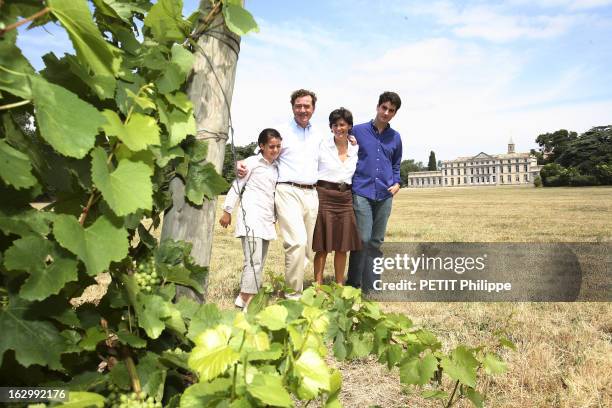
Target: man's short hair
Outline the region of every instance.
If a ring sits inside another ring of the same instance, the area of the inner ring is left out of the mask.
[[[386,102],[390,102],[391,104],[395,106],[396,110],[399,110],[401,106],[401,100],[398,94],[394,92],[387,91],[382,93],[379,97],[378,105],[376,106],[379,106]]]
[[[336,109],[330,113],[329,118],[329,127],[331,128],[333,124],[342,119],[347,122],[351,129],[353,126],[353,117],[351,112],[343,107],[339,107],[341,108]]]
[[[304,89],[300,89],[295,91],[291,94],[291,98],[290,101],[292,106],[293,106],[297,98],[303,97],[306,96],[310,96],[312,100],[313,108],[316,104],[317,98],[314,92]]]

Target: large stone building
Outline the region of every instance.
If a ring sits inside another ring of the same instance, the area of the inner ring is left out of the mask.
[[[538,175],[542,166],[537,165],[537,159],[529,153],[516,153],[514,144],[511,138],[508,144],[508,150],[506,154],[490,155],[482,152],[474,156],[466,157],[460,157],[456,159],[443,161],[441,169],[437,171],[409,172],[407,188],[450,187],[478,186],[513,185],[533,185],[534,176]]]

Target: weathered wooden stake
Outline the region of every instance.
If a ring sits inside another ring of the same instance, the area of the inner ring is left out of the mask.
[[[221,173],[224,159],[225,145],[228,137],[229,123],[229,112],[234,84],[240,41],[240,37],[227,30],[222,13],[217,13],[205,34],[198,39],[198,44],[205,55],[198,49],[195,54],[195,61],[188,88],[188,95],[193,103],[197,129],[197,139],[208,141],[207,161],[214,164],[217,171]],[[191,242],[193,246],[191,254],[198,265],[205,266],[210,265],[216,205],[216,199],[204,201],[203,206],[195,206],[184,200],[185,186],[182,180],[176,176],[169,185],[173,198],[173,205],[164,216],[161,239],[169,238]],[[207,296],[202,296],[187,287],[177,287],[177,296],[187,296],[204,303]],[[212,8],[209,0],[202,0],[199,7],[203,16],[208,16]],[[206,292],[208,284],[207,278],[203,285]]]

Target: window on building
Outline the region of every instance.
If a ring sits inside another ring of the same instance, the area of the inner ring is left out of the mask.
[[[496,172],[496,167],[492,167],[492,173],[495,174]]]
[[[525,174],[524,177],[524,181],[527,182],[529,181],[529,174]]]
[[[524,166],[524,171],[527,172],[528,170],[528,166],[526,163]]]
[[[519,163],[519,159],[515,159],[515,162],[518,163]]]
[[[520,165],[517,165],[515,166],[517,174],[519,171],[520,173]]]
[[[457,184],[460,185],[461,183],[461,178],[457,178]]]
[[[496,181],[496,176],[493,175],[492,178],[492,182],[495,183]]]
[[[454,178],[451,178],[451,186],[454,186]]]
[[[511,175],[508,175],[507,178],[508,183],[511,183],[512,179],[511,181]]]
[[[448,179],[446,178],[444,178],[444,185],[448,185]]]
[[[520,176],[518,174],[515,176],[515,180],[516,182],[520,182]]]
[[[511,173],[512,169],[511,171],[511,167],[509,164],[507,167],[507,172],[510,173]]]
[[[444,173],[445,177],[447,175],[447,171],[445,168]],[[446,183],[445,182],[445,184],[446,184]]]
[[[451,168],[450,176],[451,174],[451,176],[454,175],[454,169]]]

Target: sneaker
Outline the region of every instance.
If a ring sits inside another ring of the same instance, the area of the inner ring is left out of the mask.
[[[234,302],[236,307],[243,309],[246,308],[247,304],[244,301],[240,295],[238,295]]]
[[[294,293],[292,294],[285,294],[285,299],[290,300],[299,301],[302,295],[301,293]]]

